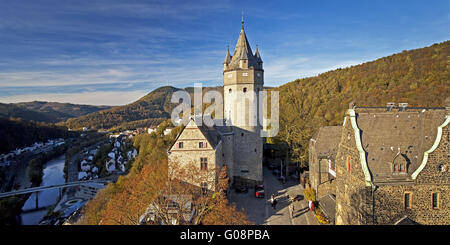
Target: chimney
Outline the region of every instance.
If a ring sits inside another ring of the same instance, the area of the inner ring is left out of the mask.
[[[395,103],[393,102],[388,102],[387,105],[387,111],[391,111],[393,107],[394,108],[395,107]]]
[[[406,111],[406,109],[408,105],[408,103],[399,103],[399,111]]]

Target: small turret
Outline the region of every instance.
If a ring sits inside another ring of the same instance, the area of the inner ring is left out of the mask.
[[[224,63],[224,70],[226,70],[227,69],[230,62],[231,62],[231,58],[233,57],[230,56],[229,47],[228,45],[227,47],[227,52],[223,65]]]
[[[256,47],[255,55],[254,55],[256,59],[259,66],[259,69],[262,69],[262,65],[263,61],[262,61],[258,48],[258,44]]]

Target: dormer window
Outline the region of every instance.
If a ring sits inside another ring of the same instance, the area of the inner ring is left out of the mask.
[[[404,164],[393,164],[393,173],[406,173],[406,165]]]

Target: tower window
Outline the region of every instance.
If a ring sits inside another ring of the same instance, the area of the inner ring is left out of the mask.
[[[435,209],[439,209],[439,193],[432,193],[432,208]]]
[[[183,148],[183,142],[179,142],[178,144],[178,148]]]
[[[229,90],[229,93],[233,92],[232,91],[231,87]]]
[[[243,89],[244,94],[245,93],[247,92],[247,88],[245,86]]]
[[[242,73],[243,76],[246,77],[248,76],[248,73]]]

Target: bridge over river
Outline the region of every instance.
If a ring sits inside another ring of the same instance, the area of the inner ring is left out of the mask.
[[[4,198],[17,195],[20,195],[32,193],[37,193],[36,196],[36,205],[34,210],[38,210],[46,207],[39,207],[38,202],[38,193],[45,190],[55,189],[59,189],[59,193],[61,197],[63,187],[64,188],[80,186],[89,184],[90,183],[103,183],[105,184],[114,180],[110,178],[105,178],[103,179],[90,180],[80,181],[68,182],[68,183],[53,185],[34,187],[18,190],[8,192],[4,192],[0,193],[0,198]],[[29,211],[31,210],[26,210]]]

